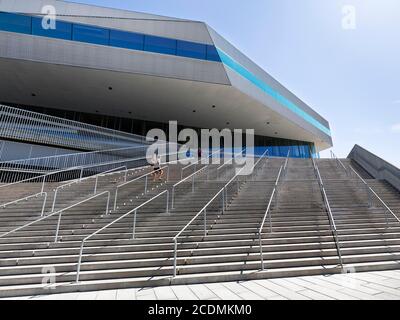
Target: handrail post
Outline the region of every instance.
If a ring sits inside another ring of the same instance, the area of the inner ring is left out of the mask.
[[[58,222],[57,225],[55,238],[54,243],[57,243],[58,242],[58,238],[60,225],[62,213],[61,211],[59,214]]]
[[[166,182],[169,182],[170,170],[170,166],[168,165],[167,169],[167,173]]]
[[[224,216],[225,212],[225,193],[223,190],[222,195],[222,213]]]
[[[145,183],[144,194],[147,194],[148,178],[148,176],[146,176],[145,179]]]
[[[135,236],[136,222],[137,210],[135,210],[134,213],[134,217],[133,228],[133,232],[132,239],[135,240]]]
[[[171,209],[174,209],[174,204],[175,190],[175,186],[172,187],[171,203]]]
[[[192,178],[192,193],[194,193],[195,189],[195,184],[194,186],[195,182],[195,175],[193,175]]]
[[[169,192],[167,189],[166,192],[167,190],[166,195],[166,212],[167,214],[171,213],[169,211]]]
[[[177,272],[177,244],[177,240],[175,237],[174,242],[174,252],[173,269],[173,276],[175,279]]]
[[[203,211],[204,217],[204,237],[208,236],[207,235],[207,209],[204,209],[204,213]]]
[[[260,252],[261,266],[261,270],[264,271],[264,265],[263,250],[262,239],[261,232],[259,232],[259,248]]]
[[[82,241],[82,245],[81,243],[79,258],[77,267],[76,282],[77,283],[79,283],[80,272],[82,259],[84,246],[84,241]]]
[[[42,193],[44,194],[44,198],[42,207],[41,216],[42,217],[43,217],[45,209],[45,207],[47,200],[47,196],[48,196],[47,192]]]
[[[97,190],[98,180],[99,175],[96,175],[95,184],[94,190],[93,194],[96,194]]]

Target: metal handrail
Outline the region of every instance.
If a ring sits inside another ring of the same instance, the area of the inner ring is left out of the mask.
[[[195,166],[194,172],[195,170],[196,172],[196,167],[202,159],[201,157],[200,159],[198,159],[195,163],[187,165],[187,166],[182,168],[181,171],[181,181],[183,178],[183,174],[184,170],[186,170],[193,166]],[[220,152],[222,152],[220,151],[224,149],[220,149],[217,151],[212,153],[207,157],[210,158],[215,154]]]
[[[331,149],[331,154],[332,156],[338,163],[343,169],[345,172],[347,177],[349,175],[348,172],[347,168],[345,166],[342,161],[338,158],[332,150]]]
[[[113,210],[115,211],[117,207],[118,192],[120,188],[124,187],[140,180],[144,178],[145,178],[145,181],[144,194],[147,194],[148,178],[150,176],[157,172],[160,172],[166,169],[167,171],[167,182],[169,179],[169,165],[165,166],[160,168],[160,169],[152,171],[148,173],[134,179],[130,181],[124,183],[117,186],[116,189],[114,200],[114,205]]]
[[[135,240],[135,236],[136,222],[137,211],[146,205],[165,194],[167,195],[166,208],[166,213],[169,213],[169,192],[170,191],[166,190],[157,195],[151,199],[138,206],[127,213],[114,220],[105,226],[99,229],[90,235],[84,238],[81,243],[79,256],[77,268],[76,281],[78,284],[79,280],[80,272],[84,247],[85,242],[87,241],[94,236],[100,233],[114,224],[118,222],[128,216],[134,213],[134,217],[132,237],[134,241]]]
[[[95,183],[93,195],[94,193],[95,195],[97,191],[98,179],[99,176],[103,176],[109,174],[110,174],[114,171],[120,170],[121,169],[125,169],[125,176],[124,178],[126,182],[127,177],[127,173],[128,171],[127,166],[123,166],[103,172],[102,172],[93,176],[87,177],[83,179],[80,179],[74,180],[70,182],[59,186],[54,190],[54,194],[51,212],[55,211],[55,206],[59,190],[61,190],[74,184],[83,183],[81,182],[86,181],[95,178]]]
[[[0,208],[4,208],[10,205],[14,204],[31,199],[32,198],[36,198],[40,196],[44,195],[42,208],[41,212],[41,216],[43,216],[44,215],[45,205],[46,204],[48,195],[47,192],[41,192],[36,194],[27,196],[27,197],[16,200],[0,205]]]
[[[109,205],[110,199],[110,193],[109,191],[105,191],[103,192],[98,194],[67,207],[62,209],[58,211],[42,217],[36,220],[19,227],[0,235],[0,239],[8,235],[21,230],[32,225],[36,223],[44,220],[55,215],[60,214],[59,219],[57,224],[57,228],[54,242],[57,242],[58,238],[59,227],[61,220],[61,215],[63,212],[68,210],[77,206],[106,194],[108,195],[107,200],[106,210],[106,214],[108,214]]]
[[[283,171],[284,171],[284,167],[282,166],[281,166],[276,180],[275,183],[274,188],[271,194],[266,211],[263,218],[262,222],[258,231],[259,243],[260,257],[261,265],[261,269],[263,272],[264,268],[263,248],[262,243],[262,233],[267,216],[269,216],[270,233],[271,232],[272,234],[272,219],[270,210],[271,210],[272,203],[274,196],[276,196],[276,200],[277,202],[278,191],[278,187],[281,176]]]
[[[207,220],[206,215],[207,209],[214,201],[216,199],[221,195],[222,205],[222,214],[226,213],[225,212],[227,197],[227,189],[230,184],[235,181],[235,180],[241,173],[246,168],[245,166],[239,170],[233,178],[222,187],[204,207],[184,226],[176,236],[172,239],[174,243],[174,256],[173,273],[173,277],[176,277],[177,257],[177,251],[178,239],[187,228],[204,212],[204,237],[208,236],[207,235],[207,223],[206,225]],[[253,166],[251,171],[254,172],[254,168],[258,165],[257,164],[264,158],[262,157],[268,152],[266,151]],[[239,192],[239,184],[238,188],[237,192]]]
[[[391,213],[394,218],[400,223],[400,220],[394,213],[391,209],[383,200],[367,183],[355,170],[350,164],[349,166],[350,168],[362,182],[366,187],[368,189],[369,201],[369,205],[373,204],[371,202],[370,192],[378,199],[385,208],[387,213],[388,212]]]
[[[219,176],[219,171],[224,167],[227,165],[232,164],[235,159],[240,156],[244,154],[243,153],[246,149],[247,148],[243,148],[239,154],[238,152],[235,156],[234,152],[232,155],[235,157],[231,157],[231,159],[223,164],[219,167],[218,167],[216,171],[217,173],[217,180]],[[264,154],[265,156],[265,151]]]
[[[343,262],[341,252],[341,248],[339,239],[336,225],[332,212],[328,197],[327,196],[324,184],[318,167],[313,157],[312,160],[314,168],[314,169],[318,182],[327,213],[331,228],[331,230],[333,234],[336,245],[339,261],[340,264],[343,269]]]
[[[181,180],[172,186],[171,201],[171,208],[174,209],[175,191],[176,187],[190,179],[192,179],[192,192],[194,192],[195,176],[202,172],[210,166],[211,165],[206,165],[189,176],[182,180]]]

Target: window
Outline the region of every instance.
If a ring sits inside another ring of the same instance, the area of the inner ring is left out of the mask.
[[[105,29],[96,27],[74,24],[73,27],[73,40],[90,43],[104,45],[108,45],[109,41],[109,33],[110,33],[108,29]]]
[[[48,37],[71,40],[72,38],[72,24],[70,23],[60,21],[56,20],[56,29],[44,29],[42,26],[42,18],[34,17],[33,16],[32,25],[32,34],[35,35],[43,36]]]
[[[206,45],[190,42],[177,40],[177,55],[187,57],[199,59],[206,59]]]
[[[128,32],[114,30],[110,30],[110,45],[123,48],[139,50],[143,50],[144,44],[144,35]]]
[[[147,51],[160,53],[165,54],[170,54],[175,55],[176,53],[176,49],[177,41],[172,39],[163,38],[154,36],[145,36],[145,41],[144,50]]]
[[[14,32],[22,33],[31,34],[31,17],[23,15],[12,14],[10,13],[0,12],[0,30]]]
[[[208,45],[207,46],[207,60],[221,62],[221,60],[217,50],[214,46]]]

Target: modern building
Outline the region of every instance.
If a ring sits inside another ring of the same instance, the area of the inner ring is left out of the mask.
[[[288,147],[292,147],[291,157],[310,157],[310,149],[315,153],[332,146],[331,130],[327,121],[205,23],[201,22],[59,1],[24,0],[0,1],[0,103],[24,109],[136,134],[145,135],[150,128],[167,128],[168,121],[176,120],[182,127],[256,129],[256,146],[270,147],[270,155],[286,156]],[[54,28],[44,29],[42,10],[44,5],[52,5],[58,13]]]

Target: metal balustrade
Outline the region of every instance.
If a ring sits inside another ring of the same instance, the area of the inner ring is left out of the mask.
[[[110,129],[52,116],[3,105],[0,105],[0,137],[25,142],[30,142],[62,147],[85,150],[93,150],[110,149],[110,147],[118,147],[118,148],[140,144],[147,144],[145,137],[133,134],[126,133]]]
[[[335,154],[331,149],[331,158],[336,160],[338,165],[339,166],[343,169],[347,177],[349,176],[348,170],[347,169],[343,163]]]
[[[129,216],[133,214],[134,218],[132,232],[132,239],[135,239],[136,225],[137,214],[138,210],[164,195],[166,195],[166,213],[169,214],[169,191],[165,190],[142,204],[133,209],[127,213],[122,215],[105,226],[99,229],[82,240],[81,244],[80,249],[77,267],[76,280],[77,284],[79,282],[82,259],[83,254],[84,246],[87,241],[116,223]]]
[[[61,222],[61,219],[62,213],[94,199],[96,199],[102,196],[107,195],[106,209],[105,214],[109,213],[110,191],[105,191],[103,192],[95,195],[85,199],[79,202],[62,209],[47,215],[43,216],[40,218],[31,222],[0,235],[0,238],[2,238],[21,230],[26,228],[32,225],[47,219],[54,216],[59,215],[55,233],[55,238],[54,242],[56,243],[58,240],[59,236],[59,230]]]
[[[313,157],[312,159],[314,170],[316,176],[322,197],[328,217],[330,224],[331,229],[336,245],[339,262],[342,268],[343,268],[343,264],[341,252],[341,248],[336,225],[332,212],[330,204],[325,188],[319,169]]]
[[[281,179],[286,179],[287,172],[288,168],[288,163],[290,155],[291,150],[289,149],[286,157],[284,165],[280,167],[277,177],[275,181],[274,188],[271,193],[271,195],[268,203],[267,208],[260,226],[258,230],[259,246],[260,254],[261,268],[262,272],[265,268],[264,263],[263,253],[262,238],[262,233],[267,217],[269,217],[269,222],[270,232],[273,233],[272,222],[272,214],[271,212],[272,204],[275,197],[275,208],[278,204],[278,200],[279,186]]]
[[[385,211],[385,215],[386,225],[388,225],[388,213],[390,213],[400,224],[400,220],[393,211],[383,200],[377,193],[376,191],[372,189],[364,179],[358,174],[354,168],[350,165],[349,167],[351,171],[355,174],[365,187],[367,191],[368,195],[368,205],[370,208],[373,204],[373,198],[374,196],[383,207]]]
[[[201,164],[201,161],[204,159],[199,158],[195,163],[191,164],[190,164],[186,166],[181,169],[181,180],[183,179],[183,175],[185,171],[193,167],[194,167],[194,169],[193,173],[197,171],[197,165]],[[215,154],[220,153],[224,150],[222,149],[219,150],[210,154],[207,158],[208,162],[209,160],[209,159],[213,157]]]
[[[173,273],[173,277],[176,277],[177,271],[177,266],[178,240],[186,229],[191,225],[203,214],[204,220],[204,237],[208,236],[207,235],[207,210],[220,196],[220,200],[222,214],[224,214],[227,208],[228,204],[228,186],[234,185],[236,190],[236,194],[238,194],[240,190],[240,184],[239,177],[243,177],[248,178],[247,176],[243,176],[242,173],[248,169],[245,164],[228,183],[226,183],[213,197],[191,220],[187,223],[173,239],[174,244]],[[252,167],[250,170],[251,175],[259,171],[254,170],[267,153],[267,150],[264,153]]]

